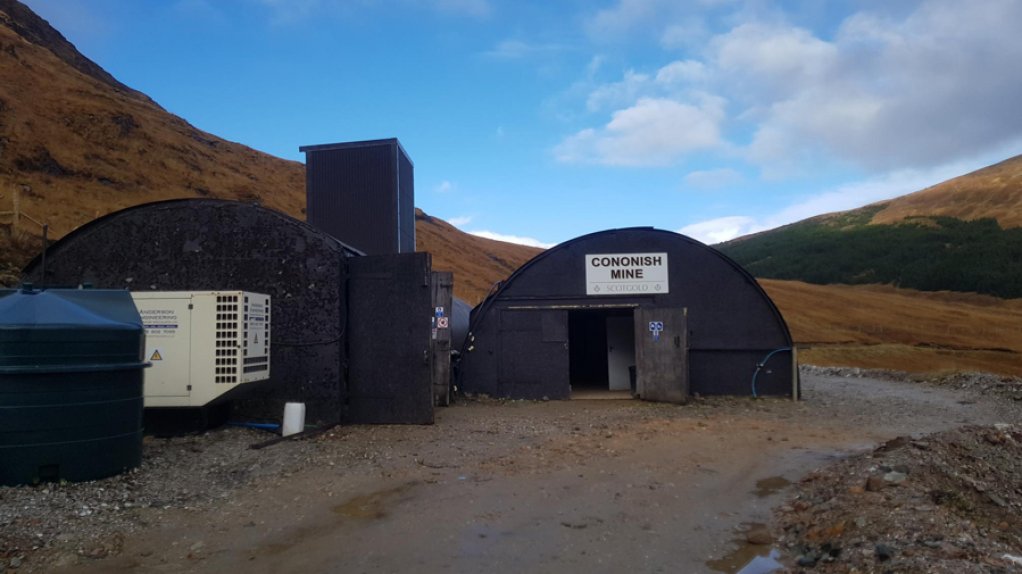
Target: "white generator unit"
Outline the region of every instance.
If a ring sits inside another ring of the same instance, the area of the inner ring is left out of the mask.
[[[270,350],[271,320],[270,299],[268,295],[239,291],[203,291],[199,292],[133,292],[132,296],[143,322],[146,334],[145,358],[153,365],[144,371],[144,407],[203,407],[243,384],[268,379],[270,375]]]

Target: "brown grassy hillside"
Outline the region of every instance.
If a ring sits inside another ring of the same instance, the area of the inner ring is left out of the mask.
[[[455,276],[455,295],[473,305],[479,303],[497,282],[507,278],[518,267],[542,251],[536,248],[482,238],[461,232],[447,222],[430,216],[416,209],[416,235],[418,250],[433,253],[433,269],[453,271]]]
[[[304,220],[304,167],[200,131],[112,77],[82,55],[55,30],[14,0],[0,0],[0,212],[11,210],[14,192],[19,194],[23,213],[50,226],[53,239],[100,215],[149,201],[185,197],[213,197],[254,201]],[[1022,375],[1022,301],[946,293],[926,293],[877,287],[816,286],[784,281],[761,282],[780,307],[803,350],[802,359],[817,363],[923,371],[969,369]],[[466,235],[443,221],[416,211],[418,249],[433,252],[434,268],[455,271],[456,295],[473,304],[481,300],[491,287],[540,250]],[[918,214],[911,209],[960,217],[996,217],[1005,226],[1020,226],[1018,190],[1022,160],[1016,158],[892,202],[879,218]],[[0,218],[0,282],[6,263],[18,267],[38,250],[39,226],[28,219],[12,231],[9,219]]]
[[[1002,228],[1022,227],[1022,156],[1017,156],[1002,162],[947,181],[923,190],[885,202],[886,207],[873,217],[872,224],[891,224],[912,216],[944,216],[967,220],[990,218],[997,220]]]
[[[800,354],[801,361],[815,364],[895,369],[913,372],[923,372],[975,370],[1022,376],[1022,299],[1006,300],[982,295],[945,292],[925,292],[882,286],[813,285],[794,281],[760,280],[761,284],[781,310],[796,341],[803,350]]]
[[[305,202],[304,165],[277,158],[202,131],[162,109],[147,96],[124,85],[79,52],[61,34],[19,2],[0,0],[0,212],[12,212],[15,192],[24,216],[12,234],[9,215],[0,219],[0,260],[18,268],[40,250],[40,222],[50,225],[49,237],[54,240],[80,225],[107,213],[146,202],[185,197],[213,197],[256,202],[304,220]],[[434,267],[456,272],[456,295],[474,303],[481,299],[491,286],[539,250],[461,234],[444,222],[417,212],[418,249],[434,252]]]
[[[196,129],[187,122],[163,110],[144,95],[127,88],[82,55],[47,23],[13,0],[1,0],[0,9],[0,211],[10,211],[15,191],[19,192],[23,213],[50,226],[51,236],[59,236],[102,214],[146,202],[180,197],[214,197],[258,202],[300,218],[304,208],[304,172],[301,164],[276,158]],[[39,230],[29,223],[23,230],[33,234]]]

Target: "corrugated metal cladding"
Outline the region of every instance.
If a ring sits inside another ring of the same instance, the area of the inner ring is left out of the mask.
[[[653,337],[644,329],[619,327],[635,316],[638,307],[687,309],[689,386],[691,393],[749,395],[755,374],[758,394],[794,396],[798,393],[797,371],[790,352],[776,352],[762,368],[758,368],[770,352],[792,347],[791,336],[780,312],[751,275],[723,254],[694,240],[675,233],[647,228],[634,228],[600,232],[574,239],[544,252],[517,270],[504,284],[473,311],[469,337],[463,349],[459,381],[462,391],[514,398],[569,398],[573,387],[572,372],[592,373],[591,365],[579,361],[602,361],[603,373],[607,373],[609,347],[633,345],[628,337]],[[586,254],[667,254],[667,293],[628,295],[587,294]],[[581,346],[593,349],[587,357],[578,357],[570,351]],[[624,340],[610,337],[615,329],[629,329]],[[592,324],[605,331],[594,336]],[[604,374],[603,388],[607,388],[609,375]]]
[[[398,182],[399,208],[398,220],[399,230],[399,252],[406,253],[414,252],[416,248],[414,207],[414,166],[399,144],[397,144],[398,155],[398,170],[399,178]]]
[[[47,250],[46,277],[42,277],[38,259],[26,268],[27,279],[41,285],[74,286],[87,283],[97,288],[144,290],[247,290],[270,294],[273,304],[272,379],[251,385],[235,408],[242,417],[279,417],[285,401],[301,400],[307,403],[310,420],[336,420],[346,398],[341,383],[345,358],[343,342],[347,310],[344,285],[347,279],[346,259],[358,253],[314,227],[275,211],[236,202],[197,199],[153,203],[123,210],[93,221],[62,238]]]
[[[424,424],[433,422],[433,398],[431,345],[432,291],[431,255],[423,252],[352,258],[349,262],[348,298],[349,302],[347,382],[347,419],[364,423],[403,423]]]
[[[298,148],[306,154],[307,218],[310,224],[368,255],[415,252],[414,204],[414,170],[412,162],[396,138],[370,141],[304,146]]]

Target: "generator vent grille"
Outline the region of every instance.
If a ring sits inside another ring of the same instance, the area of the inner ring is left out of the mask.
[[[239,332],[239,304],[237,295],[218,295],[216,303],[216,320],[215,343],[216,347],[215,360],[215,383],[238,383],[238,351],[240,347]]]

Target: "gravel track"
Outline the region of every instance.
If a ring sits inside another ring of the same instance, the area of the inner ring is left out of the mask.
[[[272,435],[238,427],[174,439],[145,438],[142,466],[130,473],[95,482],[0,489],[0,565],[14,572],[198,571],[335,571],[340,564],[352,571],[493,572],[640,569],[644,571],[727,571],[751,553],[744,533],[755,523],[767,524],[791,563],[808,548],[772,509],[791,508],[792,496],[809,496],[800,480],[868,455],[879,444],[904,434],[920,441],[924,435],[969,424],[1022,423],[1017,380],[981,375],[946,377],[935,385],[904,374],[803,367],[804,401],[723,397],[699,398],[684,407],[623,400],[551,401],[466,401],[438,412],[435,426],[341,426],[310,440],[289,441],[256,451],[247,447]]]

